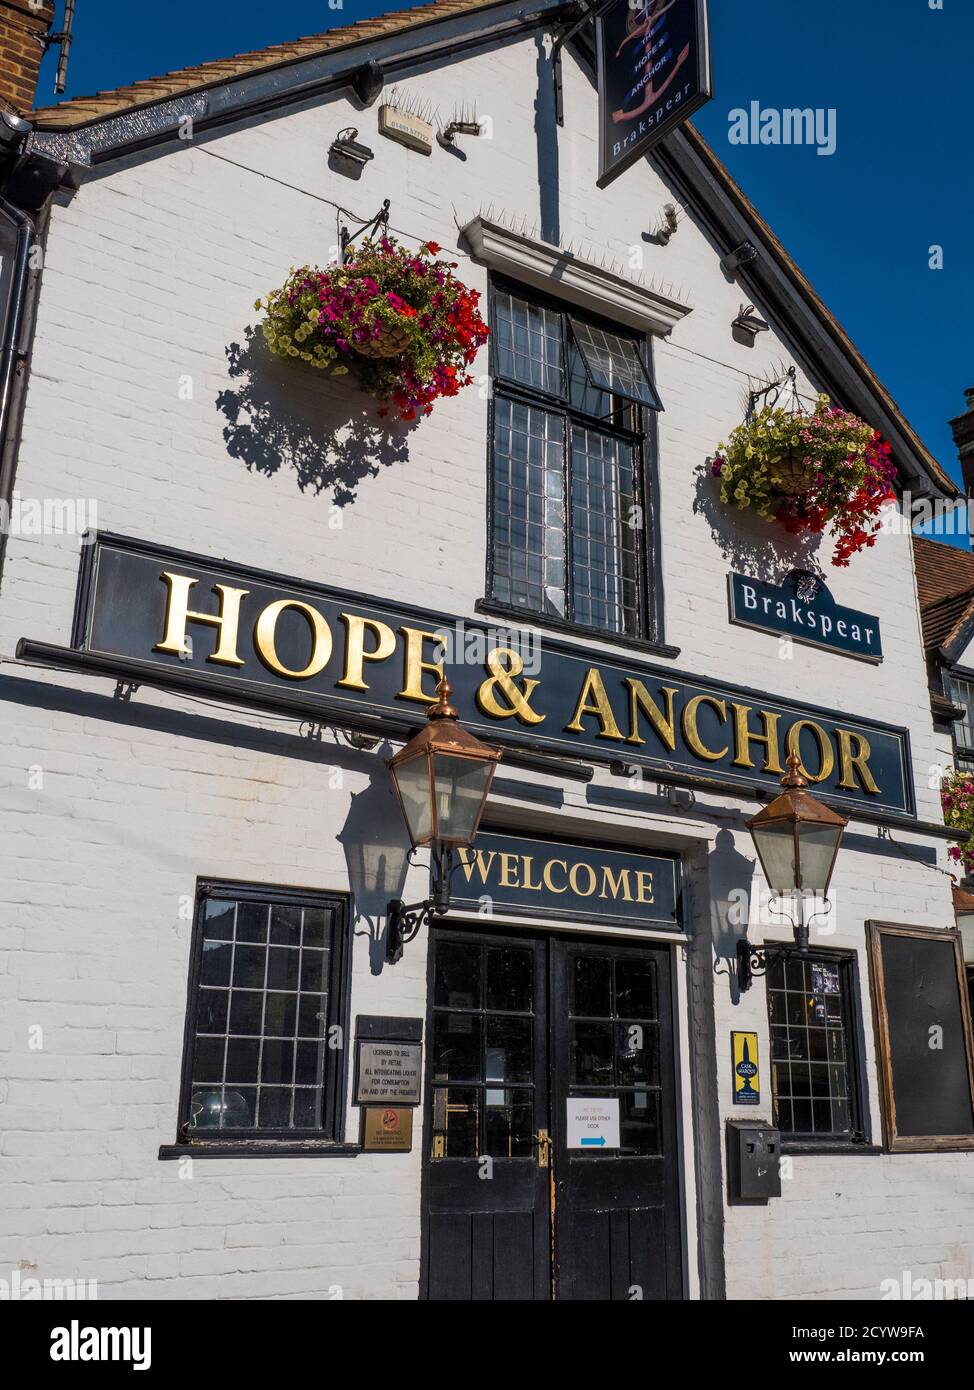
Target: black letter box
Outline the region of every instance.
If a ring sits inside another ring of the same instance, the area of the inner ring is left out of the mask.
[[[727,1120],[727,1135],[728,1198],[731,1204],[767,1204],[770,1197],[781,1197],[779,1161],[780,1157],[780,1132],[759,1121]]]

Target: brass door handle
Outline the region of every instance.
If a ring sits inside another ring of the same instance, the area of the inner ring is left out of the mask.
[[[538,1167],[547,1169],[550,1165],[550,1138],[548,1129],[540,1129],[533,1138],[533,1142],[537,1145],[538,1153]]]

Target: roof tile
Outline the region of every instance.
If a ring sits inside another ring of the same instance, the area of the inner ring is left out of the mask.
[[[200,64],[156,77],[133,82],[114,91],[73,98],[53,106],[41,107],[31,113],[31,120],[40,129],[61,129],[77,126],[158,100],[193,91],[233,76],[242,76],[366,40],[372,36],[407,30],[446,16],[489,7],[499,0],[432,0],[425,4],[368,18],[318,34],[295,39],[263,49]]]
[[[974,616],[974,552],[914,534],[913,543],[924,646],[928,653],[950,644],[959,634],[969,617]]]

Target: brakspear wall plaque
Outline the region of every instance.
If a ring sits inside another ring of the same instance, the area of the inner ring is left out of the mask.
[[[234,689],[271,697],[285,691],[310,718],[334,722],[362,715],[421,721],[444,668],[463,724],[486,740],[501,733],[511,743],[571,756],[778,786],[788,754],[796,750],[810,784],[836,801],[888,814],[915,815],[907,730],[733,686],[716,677],[698,677],[550,639],[526,629],[496,628],[407,606],[104,534],[85,550],[74,642],[78,649],[123,660],[133,682],[162,674],[176,685],[181,672],[208,672],[232,700]]]
[[[838,605],[824,581],[810,571],[792,571],[780,585],[736,573],[729,575],[729,604],[731,622],[875,663],[882,661],[882,646],[879,620],[876,616]]]

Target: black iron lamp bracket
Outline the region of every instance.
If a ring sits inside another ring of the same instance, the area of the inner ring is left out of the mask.
[[[391,964],[397,963],[402,957],[405,944],[414,940],[423,926],[430,927],[436,914],[432,900],[428,899],[418,904],[408,905],[400,900],[393,900],[388,904],[386,938],[386,961]]]
[[[751,943],[745,939],[738,941],[736,949],[738,986],[743,993],[749,989],[754,978],[759,978],[766,974],[769,958],[773,956],[785,959],[807,959],[810,953],[807,948],[774,943],[759,946]]]
[[[769,958],[773,956],[785,959],[808,959],[809,951],[807,947],[786,945],[778,943],[769,943],[765,945],[755,945],[744,939],[738,941],[736,949],[737,957],[737,972],[738,984],[742,993],[749,989],[754,978],[760,978],[766,974]]]
[[[736,947],[738,985],[742,993],[749,989],[754,978],[762,976],[766,973],[769,956],[773,955],[785,959],[808,959],[810,955],[809,940],[809,930],[812,922],[818,917],[827,916],[831,910],[831,903],[826,899],[826,906],[823,911],[811,914],[806,920],[803,915],[798,924],[788,914],[778,910],[775,915],[783,917],[792,924],[796,939],[794,945],[771,943],[759,945],[753,944],[745,938],[738,940]]]
[[[737,977],[739,989],[743,994],[750,988],[754,978],[762,976],[766,973],[768,960],[767,959],[770,948],[755,945],[744,939],[737,941],[736,951],[737,959]]]
[[[404,945],[416,938],[423,926],[430,927],[436,919],[447,914],[450,906],[450,883],[452,876],[461,865],[460,860],[454,860],[454,850],[447,849],[440,855],[434,853],[430,863],[430,897],[417,904],[407,905],[401,900],[391,900],[387,906],[386,959],[389,964],[397,963],[402,957]]]

